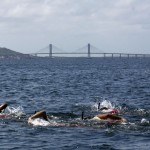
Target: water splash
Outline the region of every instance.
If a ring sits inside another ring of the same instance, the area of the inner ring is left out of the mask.
[[[115,114],[120,113],[121,109],[121,106],[115,106],[117,105],[107,100],[103,100],[102,102],[98,104],[98,110],[99,110],[104,113],[110,113]]]
[[[100,103],[100,108],[107,107],[105,108],[111,109],[115,108],[115,105],[110,102],[111,101],[105,100]]]
[[[141,120],[141,124],[147,125],[148,123],[149,125],[149,121],[147,119],[143,118]]]
[[[16,107],[18,108],[13,107],[9,107],[8,105],[7,109],[8,113],[12,115],[12,116],[19,117],[19,119],[22,115],[26,115],[25,114],[24,110],[22,106]]]

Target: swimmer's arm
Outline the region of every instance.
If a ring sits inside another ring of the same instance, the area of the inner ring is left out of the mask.
[[[1,113],[3,109],[4,110],[7,106],[6,102],[4,105],[3,103],[0,107],[0,111]]]

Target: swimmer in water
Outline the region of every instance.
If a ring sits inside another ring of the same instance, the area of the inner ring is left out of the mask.
[[[33,124],[34,126],[33,120],[39,118],[40,118],[48,122],[48,117],[45,111],[41,111],[37,112],[31,116],[29,117],[28,122],[29,124]]]
[[[8,105],[5,103],[1,105],[0,106],[0,112],[1,114],[3,110],[5,110]]]
[[[78,125],[76,124],[62,123],[58,123],[55,121],[51,119],[49,119],[49,118],[45,111],[40,111],[38,112],[37,112],[31,116],[29,117],[28,122],[30,124],[34,126],[67,126],[74,127],[78,127]]]
[[[124,118],[111,114],[100,114],[96,115],[93,119],[97,119],[106,121],[111,122],[116,122],[121,123],[126,122],[128,121]]]
[[[8,106],[5,102],[4,104],[1,104],[0,107],[0,119],[4,119],[9,117],[9,114],[5,113],[4,112],[7,106]]]
[[[124,118],[117,116],[113,114],[99,114],[92,118],[88,117],[87,118],[83,116],[84,112],[82,112],[82,120],[87,119],[95,120],[102,121],[110,122],[114,123],[112,122],[117,123],[124,123],[128,121]]]
[[[36,126],[61,126],[76,127],[85,127],[82,125],[78,124],[62,123],[58,123],[53,120],[50,120],[45,111],[41,111],[37,112],[29,117],[28,122],[30,124]],[[123,123],[127,122],[127,120],[121,117],[111,114],[99,114],[95,116],[95,117],[91,119],[92,118],[84,118],[83,115],[83,111],[82,113],[82,118],[83,120],[87,119],[96,120],[104,121],[112,123]]]

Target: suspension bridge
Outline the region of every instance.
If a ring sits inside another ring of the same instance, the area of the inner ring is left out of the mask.
[[[108,57],[115,58],[113,57],[117,58],[116,57],[122,58],[126,57],[128,58],[132,57],[133,59],[133,57],[138,58],[145,57],[143,58],[148,57],[150,57],[150,54],[142,54],[126,53],[108,53],[103,51],[88,43],[87,45],[82,47],[83,48],[80,48],[73,52],[66,52],[59,48],[51,44],[50,44],[47,46],[41,49],[34,53],[30,54],[30,55],[38,57],[47,57],[51,58],[60,57],[89,57],[87,58],[96,57],[104,57],[104,58]]]

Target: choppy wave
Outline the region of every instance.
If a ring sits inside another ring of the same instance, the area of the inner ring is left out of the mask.
[[[16,60],[0,60],[0,103],[8,102],[9,106],[16,106],[13,108],[17,109],[17,106],[22,106],[23,110],[17,112],[13,109],[4,113],[13,114],[8,118],[0,119],[1,133],[1,149],[58,149],[62,150],[79,149],[83,150],[94,149],[124,149],[128,150],[137,149],[148,150],[150,146],[149,142],[150,128],[150,108],[149,94],[150,70],[150,59],[148,58],[141,59],[135,58],[123,59],[125,58],[117,59],[100,59],[102,58],[80,59],[64,58],[60,59],[56,59]],[[128,124],[121,124],[101,122],[88,119],[84,120],[80,119],[83,111],[85,117],[92,117],[100,113],[104,113],[99,108],[99,104],[105,100],[110,101],[113,108],[119,109],[118,115],[128,119]],[[34,127],[28,125],[27,121],[29,116],[38,110],[45,110],[50,118],[52,123],[57,123],[47,127],[38,126]]]

